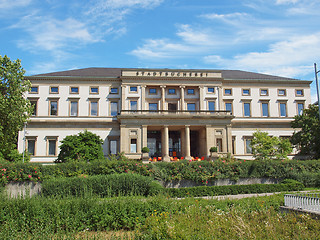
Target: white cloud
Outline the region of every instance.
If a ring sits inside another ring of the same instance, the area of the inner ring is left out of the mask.
[[[21,48],[26,49],[33,51],[52,51],[54,52],[62,49],[66,47],[72,48],[83,44],[96,42],[100,40],[97,39],[90,34],[88,27],[83,23],[79,21],[72,18],[68,18],[64,20],[60,20],[50,17],[43,17],[32,15],[30,15],[25,17],[18,23],[11,27],[17,28],[21,28],[29,34],[29,37],[25,37],[23,40],[19,40],[18,44]]]
[[[33,0],[1,0],[0,3],[0,10],[3,9],[5,9],[6,10],[15,8],[28,6],[32,1]]]
[[[298,0],[276,0],[276,4],[294,4],[300,1]]]
[[[312,35],[293,37],[287,41],[283,41],[270,45],[268,51],[262,52],[252,52],[237,55],[232,58],[228,59],[215,55],[209,55],[204,58],[205,62],[218,65],[224,68],[237,68],[251,71],[255,71],[284,76],[291,77],[301,76],[309,74],[312,68],[312,63],[319,57],[320,47],[320,32]]]

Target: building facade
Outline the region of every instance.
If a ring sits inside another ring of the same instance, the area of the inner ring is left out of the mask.
[[[252,158],[250,143],[253,132],[258,130],[265,131],[274,136],[289,137],[293,132],[290,123],[295,115],[300,114],[302,110],[310,104],[310,82],[288,78],[235,70],[148,69],[110,68],[89,68],[44,74],[25,77],[32,82],[31,91],[25,94],[34,106],[34,111],[25,131],[19,132],[18,148],[21,153],[24,145],[32,155],[31,162],[51,162],[57,158],[60,143],[66,136],[76,134],[86,129],[98,135],[104,140],[103,149],[105,156],[123,151],[128,158],[141,159],[141,149],[147,146],[150,150],[150,157],[160,157],[164,162],[174,158],[182,158],[189,159],[193,157],[208,158],[210,147],[216,146],[220,153],[230,153],[236,157],[248,159]]]

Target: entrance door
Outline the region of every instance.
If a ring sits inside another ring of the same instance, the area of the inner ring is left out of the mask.
[[[190,131],[190,153],[192,157],[197,157],[201,156],[199,154],[199,132],[197,131]]]
[[[172,157],[176,157],[180,158],[181,156],[181,142],[180,131],[169,131],[169,156]]]

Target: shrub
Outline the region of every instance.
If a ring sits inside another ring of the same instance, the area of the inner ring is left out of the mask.
[[[42,194],[45,196],[74,196],[81,197],[90,196],[94,195],[102,197],[111,197],[118,196],[139,195],[143,196],[156,195],[163,191],[163,187],[158,183],[157,183],[150,178],[136,174],[113,174],[109,175],[98,175],[89,177],[85,175],[80,175],[79,177],[67,178],[60,178],[47,180],[42,183]]]
[[[141,153],[149,153],[150,151],[148,147],[143,147],[141,151],[143,152]]]
[[[212,153],[213,152],[217,152],[218,148],[217,150],[217,147],[211,147],[209,151]]]

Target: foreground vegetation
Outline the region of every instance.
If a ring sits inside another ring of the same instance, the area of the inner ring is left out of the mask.
[[[116,234],[110,234],[109,231],[131,231],[120,235],[138,239],[282,239],[286,238],[295,239],[316,239],[320,229],[320,222],[312,219],[306,215],[299,216],[279,213],[279,208],[283,203],[283,194],[267,197],[262,197],[237,200],[225,200],[221,201],[189,198],[181,200],[168,199],[162,196],[149,197],[145,198],[141,197],[97,198],[46,198],[40,197],[28,199],[15,199],[9,200],[3,197],[0,202],[0,239],[43,239],[54,238],[69,239],[99,236],[107,236],[116,238]]]

